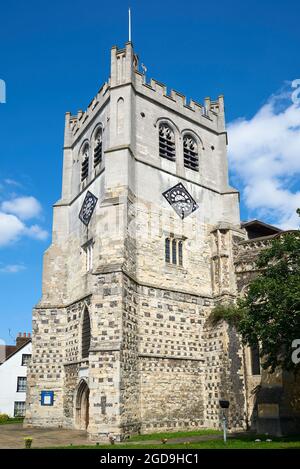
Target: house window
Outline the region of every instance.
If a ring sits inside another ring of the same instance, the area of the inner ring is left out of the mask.
[[[251,369],[252,375],[259,375],[261,374],[260,369],[260,354],[259,347],[257,344],[256,346],[252,346],[250,349],[251,365]]]
[[[22,354],[22,366],[28,366],[29,362],[31,358],[31,354]]]
[[[102,130],[101,128],[97,130],[94,143],[94,168],[100,164],[102,160]]]
[[[198,148],[196,140],[191,136],[189,135],[185,135],[183,139],[183,144],[184,162],[184,166],[195,171],[198,171],[199,167],[198,156]]]
[[[175,161],[175,138],[174,133],[170,126],[165,123],[161,123],[159,127],[159,153],[160,157],[165,158],[172,161]]]
[[[87,358],[89,357],[89,353],[91,337],[91,331],[90,318],[89,313],[87,308],[85,308],[84,313],[82,325],[82,358]]]
[[[27,378],[25,377],[18,377],[17,380],[17,392],[26,392],[27,384]]]
[[[25,416],[25,412],[26,408],[25,403],[24,401],[17,401],[15,402],[14,403],[14,417],[23,417]]]
[[[173,238],[166,238],[165,241],[165,262],[171,264],[181,266],[183,265],[183,241],[179,239]]]
[[[83,248],[85,255],[85,263],[86,271],[89,272],[93,269],[93,242],[91,241],[87,244],[83,247]]]
[[[82,154],[81,174],[81,179],[82,183],[88,176],[89,168],[89,146],[90,145],[86,144],[83,149]]]

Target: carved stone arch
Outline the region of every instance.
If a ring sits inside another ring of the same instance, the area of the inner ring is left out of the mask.
[[[160,124],[165,123],[169,125],[172,129],[174,133],[174,134],[179,133],[177,134],[179,138],[181,133],[179,128],[175,122],[171,119],[167,117],[160,117],[155,121],[154,126],[155,128],[159,126]]]
[[[85,147],[89,146],[88,147],[90,150],[90,142],[88,138],[87,138],[81,143],[78,154],[80,159],[80,161],[82,161],[82,157]]]
[[[79,150],[79,151],[80,173],[81,171],[80,178],[81,182],[87,179],[89,173],[90,163],[90,141],[86,138],[82,143]]]
[[[195,131],[191,129],[186,128],[181,131],[181,137],[183,141],[184,136],[187,135],[191,135],[196,141],[198,145],[199,149],[204,150],[204,146],[203,141],[199,135]]]
[[[98,131],[101,129],[102,132],[104,132],[104,126],[102,122],[98,122],[100,123],[97,123],[92,131],[91,138],[91,142],[93,142]]]
[[[94,168],[100,164],[102,164],[101,163],[103,159],[103,137],[104,127],[102,123],[100,121],[95,127],[92,132],[91,139],[91,150],[93,162],[93,166]]]
[[[87,430],[89,423],[89,397],[90,391],[87,380],[88,379],[82,378],[79,382],[75,389],[74,395],[75,411],[75,427],[81,430]]]
[[[80,399],[83,391],[86,386],[88,387],[88,383],[87,378],[81,378],[77,384],[74,393],[74,400],[76,408],[77,408],[80,403]]]
[[[197,172],[199,171],[200,155],[200,149],[203,149],[202,143],[200,138],[194,131],[190,130],[184,130],[182,133],[182,145],[183,161],[184,167],[192,170]]]
[[[178,128],[176,124],[170,119],[162,117],[162,118],[157,119],[156,124],[154,125],[157,129],[157,135],[158,153],[161,158],[166,159],[173,162],[176,162],[177,158],[176,152],[180,145],[179,139],[180,133]]]

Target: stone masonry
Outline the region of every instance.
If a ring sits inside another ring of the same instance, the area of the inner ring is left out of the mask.
[[[108,432],[121,439],[132,433],[220,426],[219,398],[230,399],[229,424],[232,429],[246,428],[252,411],[247,402],[246,384],[247,378],[245,352],[234,330],[223,324],[213,329],[209,322],[210,310],[219,302],[234,298],[240,288],[235,272],[237,252],[241,243],[248,241],[247,230],[241,225],[239,213],[239,193],[228,184],[224,103],[222,95],[215,102],[206,97],[204,106],[173,90],[168,94],[165,85],[154,80],[148,81],[139,70],[138,59],[130,42],[122,49],[112,47],[110,80],[103,85],[85,112],[79,111],[77,115],[66,114],[65,127],[62,197],[54,206],[52,243],[44,255],[42,298],[33,311],[33,355],[30,367],[26,425],[86,429],[94,441],[106,440]],[[200,208],[182,220],[161,194],[181,182]],[[174,135],[175,159],[161,158],[159,151],[159,130],[162,123],[167,124]],[[183,158],[183,143],[186,135],[192,136],[197,147],[199,165],[197,171],[186,167]],[[182,265],[166,261],[166,238],[182,242]],[[78,217],[88,190],[98,199],[95,208],[87,226]],[[41,391],[54,391],[54,406],[41,406]],[[95,164],[95,157],[100,134],[102,157],[100,163]],[[89,339],[87,357],[83,352],[87,335]],[[86,177],[81,178],[85,163],[88,168]]]

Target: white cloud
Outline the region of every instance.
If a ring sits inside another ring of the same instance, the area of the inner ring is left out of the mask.
[[[25,220],[38,217],[41,212],[42,208],[40,203],[36,198],[32,196],[26,197],[16,197],[10,200],[2,202],[1,206],[1,210],[4,212],[16,215],[22,220]]]
[[[39,225],[33,225],[28,228],[26,228],[26,233],[29,237],[40,240],[44,240],[47,239],[48,235],[48,232],[40,227]]]
[[[8,264],[8,265],[1,267],[0,268],[0,273],[17,273],[26,269],[26,267],[22,264]]]
[[[0,247],[9,245],[19,240],[23,237],[26,237],[38,240],[46,240],[48,237],[48,232],[37,224],[29,224],[28,220],[32,218],[36,218],[40,216],[42,209],[40,202],[33,196],[21,196],[15,195],[11,198],[5,197],[0,206]],[[4,179],[6,185],[18,186],[20,184],[17,181]],[[16,264],[11,264],[11,269],[17,268]],[[3,272],[5,267],[1,267]],[[6,267],[9,269],[10,265]]]
[[[22,187],[22,184],[17,181],[16,181],[12,179],[8,178],[4,180],[5,184],[19,187]]]
[[[21,236],[24,231],[25,226],[22,221],[18,219],[15,215],[8,214],[0,212],[0,246],[6,245],[17,240]]]
[[[300,168],[300,106],[292,102],[285,91],[271,97],[266,104],[262,106],[254,116],[248,120],[244,118],[236,120],[228,125],[230,167],[234,178],[242,187],[241,194],[248,209],[250,217],[262,218],[270,223],[276,224],[285,229],[297,228],[299,224],[299,218],[295,212],[300,205],[300,186],[299,182]]]

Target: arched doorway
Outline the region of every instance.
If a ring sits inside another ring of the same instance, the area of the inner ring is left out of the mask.
[[[78,429],[85,430],[88,428],[89,422],[89,394],[90,392],[87,384],[85,380],[82,380],[79,385],[77,390],[76,399],[76,426]]]

